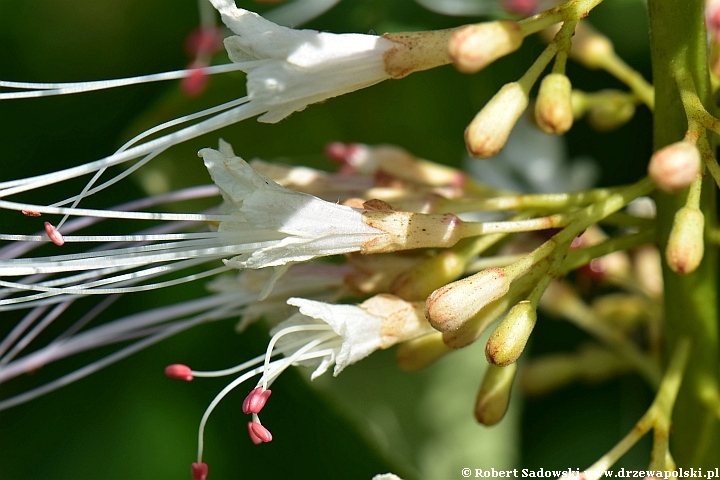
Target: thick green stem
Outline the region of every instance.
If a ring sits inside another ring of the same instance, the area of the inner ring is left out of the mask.
[[[708,383],[716,382],[718,377],[717,254],[714,248],[706,248],[703,262],[695,272],[684,276],[677,275],[664,264],[666,359],[681,338],[688,336],[692,339],[693,347],[685,379],[678,397],[673,418],[672,452],[679,467],[717,467],[717,456],[720,451],[720,429],[710,413],[701,403],[700,394]],[[675,77],[681,72],[692,77],[701,100],[707,105],[710,91],[707,67],[706,37],[703,12],[705,2],[701,0],[649,0],[653,78],[655,88],[654,137],[655,149],[682,139],[687,129],[686,115],[681,102]],[[664,250],[676,211],[686,203],[686,193],[674,195],[657,194],[659,246]],[[715,224],[715,185],[708,181],[704,181],[701,205],[707,224]]]

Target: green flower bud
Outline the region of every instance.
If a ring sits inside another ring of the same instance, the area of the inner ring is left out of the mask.
[[[487,360],[492,364],[503,367],[514,363],[522,353],[536,322],[537,316],[536,310],[530,302],[526,300],[514,306],[508,313],[505,318],[493,332],[487,342],[485,351]]]
[[[493,365],[489,365],[484,377],[483,381],[476,400],[475,411],[475,416],[478,422],[489,427],[496,424],[504,417],[508,407],[512,385],[517,368],[516,364],[512,364],[506,367],[500,367]]]
[[[698,208],[688,207],[682,207],[675,215],[673,224],[666,248],[666,260],[670,268],[675,272],[682,275],[691,273],[700,265],[704,252],[704,215]]]
[[[545,133],[552,134],[562,134],[566,132],[571,128],[573,121],[573,105],[571,99],[571,95],[572,89],[570,81],[566,75],[558,73],[553,73],[546,76],[541,83],[535,107],[535,116],[537,124]]]

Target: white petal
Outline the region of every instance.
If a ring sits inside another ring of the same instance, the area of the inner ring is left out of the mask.
[[[334,375],[338,375],[347,366],[361,360],[380,348],[382,341],[381,333],[382,319],[368,313],[359,307],[352,305],[338,305],[298,298],[290,298],[287,303],[299,307],[302,314],[313,318],[320,319],[330,325],[337,334],[342,337],[342,345],[337,355]]]

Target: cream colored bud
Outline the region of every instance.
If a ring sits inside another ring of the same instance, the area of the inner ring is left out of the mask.
[[[460,28],[451,36],[448,46],[448,52],[454,64],[459,71],[465,73],[474,73],[484,68],[499,58],[515,51],[521,46],[524,38],[519,24],[513,21],[503,20],[470,25]]]
[[[464,257],[451,250],[446,250],[434,257],[426,260],[405,273],[398,276],[393,283],[390,292],[406,300],[425,300],[436,289],[458,278],[463,274],[466,263]]]
[[[622,92],[610,90],[605,90],[593,95],[592,104],[588,109],[586,116],[588,123],[596,130],[602,132],[608,132],[616,129],[628,122],[634,115],[636,109],[635,104],[628,95]]]
[[[634,250],[633,257],[634,275],[640,285],[652,296],[659,299],[663,293],[663,282],[661,260],[660,253],[656,246],[646,245]]]
[[[584,116],[588,109],[590,105],[588,98],[588,94],[582,91],[578,90],[571,90],[571,103],[573,114],[574,120],[580,119]]]
[[[694,143],[686,141],[681,141],[666,146],[653,153],[648,166],[648,174],[659,189],[667,193],[676,193],[690,186],[700,172],[701,166],[700,152]]]
[[[673,224],[666,248],[666,260],[669,266],[674,272],[684,275],[695,271],[702,261],[704,250],[704,215],[699,209],[690,207],[682,207],[675,215]]]
[[[506,367],[500,367],[493,365],[489,365],[484,377],[483,381],[476,400],[475,411],[475,416],[478,422],[489,427],[496,424],[504,417],[509,404],[511,389],[517,368],[517,364],[512,364]]]
[[[430,365],[449,352],[454,350],[444,344],[441,333],[436,332],[400,344],[398,345],[396,357],[398,365],[405,371],[415,371],[423,369]]]
[[[535,116],[537,124],[545,133],[552,134],[562,134],[568,131],[571,127],[573,123],[573,107],[571,99],[572,86],[569,79],[566,75],[558,73],[553,73],[546,76],[541,83],[535,107]]]
[[[528,94],[518,82],[512,82],[503,86],[491,99],[475,117],[465,130],[465,140],[468,151],[475,158],[488,158],[498,153],[504,146],[514,126],[527,107],[529,102]]]
[[[538,396],[547,394],[569,384],[577,377],[578,372],[577,362],[573,355],[565,354],[552,354],[533,359],[527,364],[522,367],[520,381],[521,390],[527,395],[532,396]]]
[[[599,346],[590,344],[582,347],[576,353],[568,354],[551,354],[530,361],[521,371],[520,384],[524,393],[535,396],[544,395],[578,380],[592,384],[602,382],[619,374],[625,373],[633,370],[633,365],[619,357],[613,352]]]
[[[434,291],[427,300],[425,310],[426,316],[432,326],[439,331],[444,332],[456,330],[473,317],[485,306],[505,295],[509,290],[511,282],[502,268],[490,268],[471,276],[444,286]]]
[[[608,57],[614,55],[614,49],[611,41],[606,37],[598,32],[585,21],[580,21],[577,26],[572,41],[571,57],[588,68],[593,69],[601,68],[605,63]]]
[[[508,313],[505,318],[492,333],[486,345],[485,351],[487,360],[492,364],[503,367],[516,362],[524,349],[536,322],[537,316],[536,310],[529,301],[525,300],[514,306]]]
[[[635,114],[635,104],[624,94],[609,90],[600,94],[595,98],[592,106],[588,109],[587,116],[587,120],[591,127],[600,132],[608,132],[624,126]]]

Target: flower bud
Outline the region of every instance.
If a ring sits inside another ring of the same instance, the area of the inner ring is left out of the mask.
[[[587,22],[581,21],[577,25],[572,42],[571,57],[588,68],[593,69],[602,68],[608,57],[614,54],[614,49],[611,41],[606,37],[598,32],[593,28]]]
[[[536,310],[529,301],[525,300],[514,306],[508,313],[505,318],[492,333],[486,345],[485,353],[489,363],[502,367],[509,365],[515,362],[522,353],[533,329],[537,318]]]
[[[620,358],[617,354],[602,347],[591,344],[581,347],[577,353],[567,354],[550,354],[530,361],[522,370],[520,380],[521,388],[525,394],[535,396],[544,395],[578,380],[592,384],[602,382],[619,374],[625,373],[633,370],[632,364]]]
[[[521,46],[524,38],[519,24],[513,21],[503,20],[470,25],[458,29],[450,38],[448,49],[451,58],[456,68],[463,73],[474,73],[484,68],[499,58],[515,51]]]
[[[398,276],[392,284],[390,292],[402,298],[411,301],[418,300],[425,300],[436,289],[461,276],[465,268],[465,258],[451,250],[446,250],[436,256],[426,260],[404,273]]]
[[[572,89],[570,81],[566,75],[558,73],[553,73],[546,76],[541,83],[535,107],[535,116],[537,124],[545,133],[552,134],[562,134],[566,132],[571,128],[573,121],[573,107],[571,99],[571,95]]]
[[[591,127],[600,132],[606,132],[614,130],[625,124],[634,116],[635,110],[635,104],[628,95],[622,92],[610,90],[606,90],[600,92],[594,96],[593,103],[589,108],[586,116],[587,120]]]
[[[498,153],[504,146],[515,124],[527,107],[529,101],[528,94],[518,82],[512,82],[503,86],[490,100],[475,117],[465,130],[465,140],[468,151],[473,157],[482,159],[490,157]]]
[[[444,344],[441,333],[437,332],[401,343],[397,349],[396,356],[397,362],[400,368],[406,371],[417,371],[425,368],[430,365],[443,356],[453,350]]]
[[[499,268],[490,268],[471,276],[444,286],[433,292],[427,300],[425,310],[426,317],[434,328],[442,332],[452,331],[459,328],[485,306],[503,296],[508,292],[511,283],[503,269]]]
[[[661,298],[663,291],[663,280],[660,254],[656,246],[646,245],[634,250],[633,257],[634,275],[640,285],[654,298]]]
[[[478,422],[489,427],[496,424],[504,417],[508,407],[512,385],[517,368],[517,364],[512,364],[506,367],[500,367],[493,365],[489,365],[484,377],[483,381],[476,400],[475,411],[475,416]]]
[[[675,272],[682,275],[691,273],[700,265],[704,252],[704,215],[698,208],[682,207],[675,215],[673,224],[666,248],[666,260],[670,268]]]
[[[653,153],[648,166],[648,174],[659,189],[667,193],[676,193],[690,186],[700,172],[701,166],[700,152],[694,143],[686,141],[680,141],[664,147]]]

